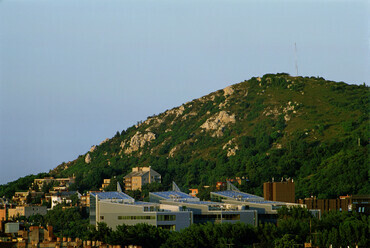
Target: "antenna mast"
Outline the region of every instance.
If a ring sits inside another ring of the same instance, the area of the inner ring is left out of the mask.
[[[296,72],[296,76],[298,76],[298,69],[297,54],[297,50],[296,41],[295,44],[295,64]]]

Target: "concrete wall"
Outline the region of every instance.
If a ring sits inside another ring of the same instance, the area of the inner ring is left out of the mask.
[[[99,201],[96,213],[98,222],[103,222],[107,223],[107,225],[115,230],[117,225],[127,224],[128,225],[134,225],[140,223],[145,223],[153,225],[156,225],[155,212],[143,212],[143,206],[127,205],[123,204],[106,202]],[[120,219],[119,215],[120,216],[146,216],[150,218],[151,215],[153,219],[137,219],[130,220],[126,219]]]

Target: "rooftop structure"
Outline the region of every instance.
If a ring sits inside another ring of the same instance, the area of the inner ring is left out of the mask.
[[[231,190],[228,190],[224,191],[212,192],[213,195],[219,195],[219,196],[224,198],[236,200],[243,201],[248,201],[253,200],[257,201],[257,200],[261,201],[265,199],[264,198],[254,195],[238,191]]]
[[[227,222],[231,223],[242,222],[248,224],[257,225],[257,211],[251,210],[246,210],[242,207],[237,205],[223,203],[219,202],[205,201],[200,201],[200,199],[181,192],[177,186],[173,181],[173,186],[172,191],[160,192],[150,192],[149,194],[151,202],[155,202],[167,205],[178,207],[181,209],[186,209],[192,212],[193,216],[194,223],[204,223],[208,222],[217,223]]]
[[[122,192],[91,192],[90,194],[90,198],[92,196],[100,200],[106,200],[114,202],[118,202],[131,203],[135,202],[134,198],[133,198],[126,194]]]
[[[150,192],[149,194],[150,202],[154,202],[158,203],[162,200],[185,201],[190,201],[194,202],[195,201],[199,201],[199,198],[191,196],[191,195],[181,192],[181,191],[174,181],[172,184],[172,189],[171,191],[157,192]]]

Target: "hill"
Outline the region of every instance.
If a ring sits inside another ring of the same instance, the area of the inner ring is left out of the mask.
[[[60,177],[76,175],[77,181],[75,188],[81,190],[99,189],[103,179],[115,176],[120,179],[135,166],[151,166],[162,175],[163,185],[168,186],[173,180],[184,189],[213,184],[226,178],[243,177],[250,179],[240,187],[249,192],[261,195],[263,182],[284,177],[293,178],[296,183],[296,193],[299,198],[314,195],[321,197],[335,197],[345,194],[370,194],[369,175],[369,88],[364,85],[360,86],[334,82],[314,77],[294,77],[282,73],[276,75],[270,74],[248,80],[228,87],[146,119],[91,148],[87,153],[68,163],[63,163],[48,173]]]

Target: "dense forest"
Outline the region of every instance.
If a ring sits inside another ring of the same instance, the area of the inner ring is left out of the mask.
[[[114,178],[119,181],[136,166],[150,166],[162,175],[162,185],[166,190],[174,180],[185,193],[190,188],[201,188],[205,185],[213,185],[218,181],[238,177],[245,178],[240,187],[247,192],[262,195],[262,183],[272,179],[293,178],[296,185],[296,197],[301,198],[314,195],[320,198],[332,198],[348,194],[370,194],[369,173],[369,87],[365,85],[349,85],[345,83],[328,81],[322,78],[310,77],[293,77],[283,73],[255,77],[186,103],[181,106],[150,117],[125,130],[118,132],[110,139],[104,141],[73,161],[64,163],[46,174],[57,177],[76,176],[76,183],[72,189],[82,192],[99,188],[104,178]],[[0,194],[9,197],[17,190],[26,190],[35,176],[28,176],[0,187]]]

